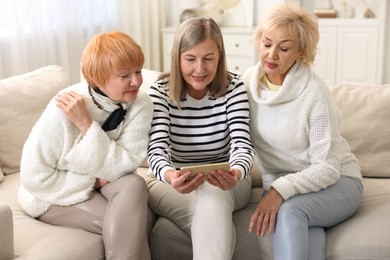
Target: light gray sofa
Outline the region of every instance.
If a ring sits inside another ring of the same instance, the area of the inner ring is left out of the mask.
[[[83,259],[104,259],[103,243],[101,236],[80,230],[57,227],[40,222],[26,215],[17,202],[17,191],[19,184],[19,164],[22,146],[34,123],[50,99],[61,89],[69,85],[69,78],[61,67],[53,65],[0,81],[0,259]],[[361,206],[357,213],[347,221],[327,230],[327,259],[390,259],[390,102],[390,85],[372,86],[360,86],[341,85],[330,87],[344,116],[343,135],[349,141],[352,150],[358,157],[364,177],[364,194]],[[256,164],[251,173],[253,180],[252,198],[250,204],[244,209],[234,213],[233,217],[237,232],[237,242],[234,256],[235,260],[273,259],[272,234],[260,239],[247,232],[249,219],[262,193],[261,179]],[[150,246],[153,258],[157,260],[181,260],[192,259],[191,244],[190,238],[172,222],[151,212],[149,233],[150,237]],[[154,71],[143,70],[144,82],[142,89],[146,91],[148,86],[155,80],[159,73]],[[147,165],[138,169],[137,173],[145,177]]]

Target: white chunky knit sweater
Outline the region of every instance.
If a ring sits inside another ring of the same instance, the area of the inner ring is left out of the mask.
[[[102,178],[112,182],[126,174],[134,172],[142,163],[146,157],[147,146],[149,142],[149,133],[153,112],[153,103],[147,94],[140,91],[136,100],[128,105],[127,113],[123,122],[117,129],[107,132],[102,130],[101,125],[110,113],[98,108],[93,102],[89,93],[87,83],[80,83],[62,90],[67,92],[72,90],[84,96],[88,112],[94,121],[83,138],[77,127],[68,120],[64,112],[56,106],[56,102],[53,98],[33,128],[24,146],[21,162],[21,186],[18,193],[19,203],[26,212],[33,217],[39,217],[48,210],[51,205],[69,206],[87,200],[93,188],[96,178]]]
[[[285,200],[297,194],[302,194],[317,191],[333,184],[343,175],[362,178],[356,157],[352,154],[346,141],[340,134],[340,120],[337,107],[325,83],[303,63],[297,62],[289,71],[279,91],[271,91],[266,89],[260,79],[264,74],[259,63],[254,67],[247,70],[243,77],[248,93],[250,105],[250,123],[251,139],[260,160],[260,168],[266,191],[272,186],[282,195]]]

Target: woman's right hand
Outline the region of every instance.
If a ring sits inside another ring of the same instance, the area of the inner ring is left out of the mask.
[[[85,102],[83,97],[75,92],[70,90],[70,92],[66,92],[58,94],[55,98],[57,102],[57,106],[63,110],[70,122],[72,122],[80,131],[84,136],[93,122],[86,108]]]
[[[104,179],[98,178],[96,178],[94,188],[100,188],[104,186],[109,183],[109,181]]]
[[[165,172],[165,178],[171,185],[174,189],[180,193],[186,194],[191,192],[195,190],[206,181],[207,177],[203,174],[198,174],[194,177],[190,178],[191,174],[191,172],[189,171],[182,174],[178,171],[173,170],[169,170]]]

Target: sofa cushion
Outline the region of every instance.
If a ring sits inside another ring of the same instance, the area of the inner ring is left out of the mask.
[[[390,227],[388,219],[390,210],[390,179],[386,178],[363,178],[363,196],[360,207],[357,211],[350,219],[327,230],[327,259],[331,260],[336,259],[390,259],[390,249],[389,245],[390,237]]]
[[[140,89],[145,92],[148,93],[148,91],[149,87],[153,85],[153,84],[162,73],[157,71],[146,69],[142,69],[143,83]]]
[[[146,69],[142,69],[143,83],[140,88],[143,92],[148,93],[149,87],[153,85],[153,84],[161,74],[162,73],[157,71]],[[148,163],[146,158],[141,167],[148,168]]]
[[[343,118],[342,129],[342,136],[346,138],[351,147],[351,151],[355,154],[359,161],[363,176],[368,177],[390,177],[390,148],[390,129],[389,125],[390,121],[390,84],[384,85],[369,85],[365,86],[349,85],[344,84],[330,87],[330,89],[335,98],[342,113]]]
[[[17,172],[19,171],[21,154],[22,148],[26,139],[34,124],[51,98],[61,89],[69,85],[69,78],[62,68],[56,65],[45,66],[34,71],[4,79],[0,81],[0,167],[5,175]]]
[[[364,178],[363,182],[364,188],[362,201],[360,207],[357,211],[350,219],[330,228],[326,228],[326,259],[330,260],[343,259],[389,259],[390,253],[389,240],[390,242],[390,226],[388,220],[388,212],[390,212],[390,178]],[[238,211],[233,213],[233,219],[236,230],[237,240],[233,260],[250,259],[257,259],[270,260],[274,259],[273,252],[273,235],[268,233],[263,237],[256,237],[255,232],[248,233],[248,228],[251,217],[256,208],[257,204],[261,197],[263,190],[255,187],[252,191],[252,197],[247,207]],[[189,236],[171,221],[164,217],[160,217],[153,228],[150,241],[150,247],[152,252],[152,256],[156,259],[175,259],[188,260],[192,259],[191,241]]]
[[[102,236],[100,235],[84,231],[80,229],[76,229],[56,226],[47,224],[30,217],[22,209],[17,200],[17,191],[20,185],[20,176],[18,172],[13,174],[6,175],[0,187],[0,204],[6,204],[11,208],[13,216],[13,226],[14,230],[13,237],[15,258],[20,259],[52,260],[53,259],[104,259],[104,249]],[[4,237],[0,229],[0,240]]]

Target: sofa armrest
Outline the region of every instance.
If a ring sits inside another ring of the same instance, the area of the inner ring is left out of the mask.
[[[14,248],[13,227],[13,220],[11,208],[7,205],[0,205],[0,255],[0,259],[13,259],[14,257]]]

